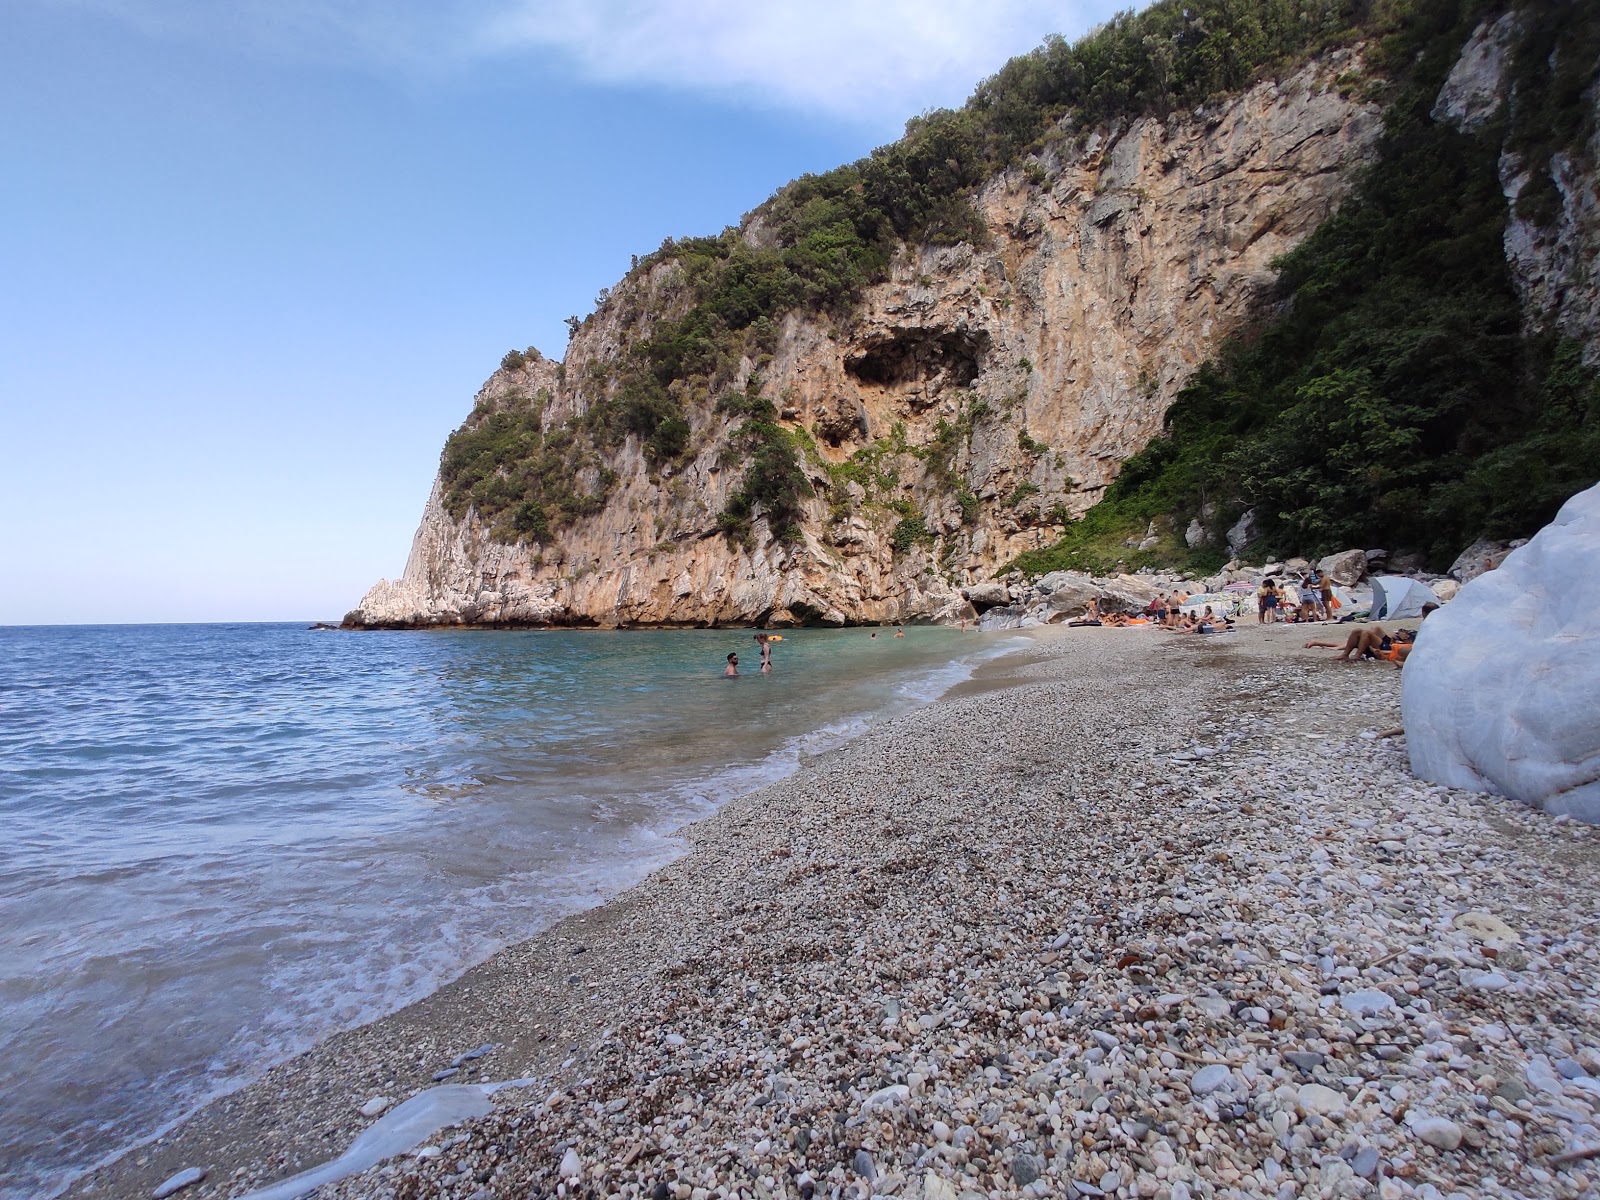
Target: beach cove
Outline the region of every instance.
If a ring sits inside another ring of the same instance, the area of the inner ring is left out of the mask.
[[[398,1104],[436,1081],[534,1080],[497,1094],[490,1115],[433,1136],[423,1148],[318,1191],[324,1197],[725,1196],[1236,1196],[1587,1195],[1600,1185],[1600,889],[1600,831],[1498,799],[1418,783],[1396,728],[1400,672],[1302,649],[1304,630],[1251,628],[1215,639],[1130,631],[1050,629],[933,705],[903,714],[682,831],[690,851],[618,897],[503,951],[419,1003],[321,1044],[69,1189],[69,1196],[147,1196],[180,1169],[208,1172],[184,1197],[239,1196],[337,1156],[371,1121],[376,1097]]]

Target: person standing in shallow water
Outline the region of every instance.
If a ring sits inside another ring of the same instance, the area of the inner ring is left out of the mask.
[[[760,672],[765,673],[770,673],[772,669],[770,640],[769,635],[757,632],[754,636],[760,648]]]
[[[738,672],[737,668],[738,664],[737,654],[730,652],[727,656],[724,677],[738,677]]]

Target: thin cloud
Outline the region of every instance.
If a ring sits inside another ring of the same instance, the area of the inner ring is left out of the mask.
[[[1044,3],[1039,0],[991,0],[982,6],[966,0],[773,0],[758,4],[727,0],[521,0],[480,27],[477,45],[500,54],[526,46],[553,49],[567,57],[589,78],[612,83],[650,83],[736,96],[772,105],[878,124],[899,122],[922,109],[960,103],[978,81],[1015,54],[1031,49],[1052,32],[1074,36],[1114,12],[1113,5]]]
[[[377,0],[68,0],[69,4],[117,18],[157,36],[198,38],[280,58],[369,66],[431,75],[451,73],[488,60],[555,59],[586,80],[600,84],[665,87],[893,129],[916,111],[962,102],[977,81],[1053,32],[1075,37],[1116,10],[1107,0],[790,0]]]

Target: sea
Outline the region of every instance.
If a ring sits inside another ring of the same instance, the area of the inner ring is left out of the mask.
[[[518,631],[338,632],[288,624],[0,627],[0,1193],[2,1200],[37,1200],[332,1033],[367,1022],[422,997],[500,949],[619,892],[684,850],[676,832],[729,800],[783,777],[886,717],[934,699],[1016,638],[927,627],[784,632],[766,676],[750,631]],[[738,679],[721,673],[730,650],[742,660]]]

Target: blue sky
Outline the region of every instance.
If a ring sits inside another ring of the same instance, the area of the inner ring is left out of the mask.
[[[718,231],[793,176],[850,160],[894,136],[912,112],[961,101],[978,79],[1053,31],[1076,36],[1115,10],[1113,4],[1019,1],[741,4],[713,0],[8,0],[0,23],[0,623],[339,618],[379,576],[398,576],[444,440],[506,348],[534,345],[559,357],[568,315],[589,312],[595,295],[665,237]]]

